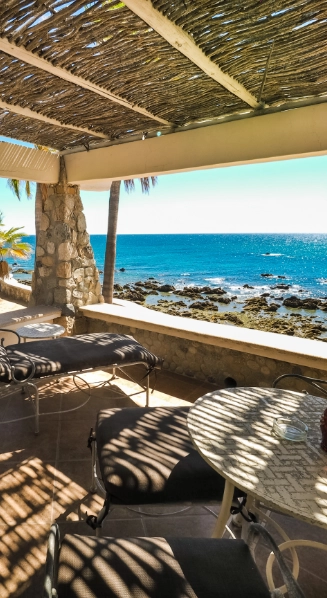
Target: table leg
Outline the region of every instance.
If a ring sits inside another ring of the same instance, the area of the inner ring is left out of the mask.
[[[221,538],[224,533],[226,524],[230,515],[230,510],[232,503],[234,491],[234,485],[226,479],[225,484],[224,493],[220,511],[213,531],[212,537],[217,538]]]
[[[247,521],[247,520],[243,518],[242,527],[241,538],[247,543],[249,528],[251,521]],[[247,500],[245,509],[245,513],[248,517],[248,512],[251,511],[252,506],[254,502],[254,500],[252,496],[248,494],[247,496]]]

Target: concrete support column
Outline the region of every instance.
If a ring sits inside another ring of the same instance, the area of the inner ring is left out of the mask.
[[[82,317],[78,310],[79,306],[94,304],[103,301],[100,282],[89,237],[86,228],[86,222],[78,186],[67,184],[66,172],[63,158],[61,158],[59,183],[52,185],[42,185],[42,212],[36,242],[35,267],[32,283],[31,305],[56,305],[62,309],[62,323],[66,328],[68,333],[82,332]]]

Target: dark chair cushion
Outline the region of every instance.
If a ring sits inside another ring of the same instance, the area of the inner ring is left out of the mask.
[[[80,598],[85,597],[112,598],[269,598],[270,594],[259,573],[246,544],[241,540],[232,540],[204,538],[127,538],[117,539],[67,535],[63,540],[59,560],[58,585],[58,598]]]
[[[123,366],[136,363],[143,363],[150,368],[160,368],[163,360],[150,352],[133,338],[129,336],[111,333],[94,333],[69,337],[63,337],[53,340],[41,340],[7,346],[7,355],[11,364],[15,366],[15,377],[19,380],[23,380],[28,377],[32,370],[31,361],[35,364],[35,378],[57,374],[79,371],[104,366]],[[0,381],[11,381],[5,368],[0,368]]]
[[[6,348],[0,345],[0,380],[7,382],[11,381],[11,366],[7,352]]]
[[[224,488],[224,479],[207,464],[194,448],[187,429],[186,419],[190,407],[148,407],[101,410],[98,414],[96,432],[98,458],[103,482],[112,502],[117,504],[144,504],[189,501],[221,500]]]

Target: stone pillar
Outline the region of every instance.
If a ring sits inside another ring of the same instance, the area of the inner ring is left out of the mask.
[[[64,158],[61,158],[60,177],[57,185],[43,185],[42,202],[42,212],[39,231],[36,241],[35,265],[32,283],[31,305],[56,305],[62,309],[61,323],[66,327],[68,334],[83,332],[82,317],[78,310],[79,306],[103,302],[101,287],[92,249],[86,227],[86,223],[79,191],[79,187],[67,184]]]

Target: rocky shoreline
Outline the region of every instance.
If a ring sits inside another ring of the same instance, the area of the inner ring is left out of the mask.
[[[186,287],[178,289],[171,285],[163,284],[152,278],[147,280],[125,285],[115,284],[115,297],[132,301],[145,306],[150,309],[174,315],[212,322],[232,325],[312,339],[317,339],[327,342],[327,318],[323,312],[327,312],[327,297],[316,298],[308,297],[300,297],[287,293],[292,285],[281,283],[270,286],[272,292],[265,292],[258,296],[244,297],[237,295],[232,295],[220,287],[213,288],[208,286],[200,287]],[[242,289],[254,289],[249,285],[245,284]],[[157,296],[155,302],[151,301],[152,295]],[[270,274],[263,274],[264,277],[270,277]],[[298,292],[304,294],[303,289]]]
[[[327,342],[327,297],[314,298],[306,296],[304,290],[297,291],[297,295],[291,295],[291,285],[280,282],[271,285],[267,291],[255,296],[251,295],[251,291],[255,289],[247,284],[239,287],[240,293],[245,290],[249,292],[250,296],[233,295],[221,287],[214,287],[205,286],[201,287],[191,286],[178,289],[171,285],[161,283],[153,278],[142,281],[138,281],[133,284],[114,285],[114,297],[135,302],[151,309],[172,315],[266,331]],[[31,272],[20,269],[15,272],[15,279],[24,284],[31,285],[31,279],[21,279],[16,276],[20,273],[29,274]],[[267,280],[273,276],[268,273],[264,273],[260,275]],[[278,275],[278,279],[285,278]]]

